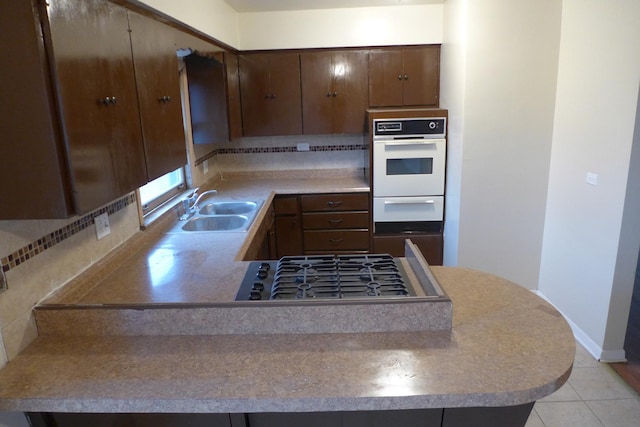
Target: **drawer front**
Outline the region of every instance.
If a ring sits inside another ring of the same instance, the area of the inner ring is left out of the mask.
[[[274,209],[276,215],[291,214],[298,214],[298,200],[297,196],[287,196],[285,197],[278,197],[274,199],[273,204]]]
[[[305,251],[330,251],[353,250],[367,251],[369,247],[369,234],[368,230],[352,230],[344,231],[322,230],[312,230],[304,232],[304,243]]]
[[[301,207],[303,212],[324,211],[354,211],[361,210],[368,211],[369,207],[368,197],[368,193],[337,193],[333,194],[301,195]]]
[[[413,221],[442,221],[444,212],[444,196],[417,196],[415,197],[394,197],[374,198],[373,213],[374,211],[374,222]]]
[[[329,229],[350,229],[355,228],[368,229],[369,225],[369,214],[366,212],[338,212],[334,213],[329,212],[325,213],[303,213],[303,221],[304,229],[308,230]]]

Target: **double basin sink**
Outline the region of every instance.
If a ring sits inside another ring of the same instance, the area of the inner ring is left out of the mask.
[[[201,204],[192,216],[186,220],[181,220],[173,227],[168,231],[169,233],[196,232],[216,232],[231,231],[240,232],[247,231],[255,218],[255,216],[264,201],[210,201]]]

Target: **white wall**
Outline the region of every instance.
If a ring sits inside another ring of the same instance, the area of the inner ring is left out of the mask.
[[[441,50],[441,106],[448,109],[449,117],[448,121],[446,195],[444,259],[444,265],[458,265],[458,251],[460,211],[461,168],[463,151],[465,91],[467,40],[467,0],[448,0],[445,4],[443,12],[443,40]]]
[[[451,111],[447,199],[447,228],[445,236],[446,264],[456,264],[494,273],[533,289],[537,287],[539,270],[552,133],[560,28],[561,6],[558,0],[515,2],[508,0],[489,0],[481,2],[458,0],[445,3],[446,36],[443,51],[443,69],[448,75],[443,72],[442,106]],[[455,203],[459,203],[459,229],[455,231],[456,221]]]
[[[635,208],[635,220],[622,227],[625,202],[628,180],[637,174],[637,165],[630,171],[630,163],[640,78],[640,3],[636,0],[564,0],[554,132],[539,290],[554,304],[570,318],[583,334],[583,342],[595,356],[605,359],[617,359],[621,356],[629,301],[633,284],[632,279],[625,283],[618,282],[634,275],[631,271],[615,271],[618,260],[624,256],[637,257],[637,238],[634,253],[629,254],[629,243],[622,242],[625,250],[620,254],[621,234],[640,226],[638,206],[628,205],[628,209]],[[599,174],[598,186],[588,185],[585,181],[587,171]],[[618,267],[629,270],[629,262]]]
[[[139,0],[142,2],[216,39],[233,47],[238,48],[238,13],[233,9],[223,0]]]
[[[442,4],[432,5],[328,9],[258,13],[243,13],[239,15],[240,49],[245,50],[329,47],[364,46],[381,45],[442,43]]]

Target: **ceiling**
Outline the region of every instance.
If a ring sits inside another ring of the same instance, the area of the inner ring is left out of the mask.
[[[384,6],[415,5],[422,4],[441,4],[447,0],[225,0],[233,9],[240,13],[251,12],[262,12],[273,11],[296,10],[323,9],[346,8]]]

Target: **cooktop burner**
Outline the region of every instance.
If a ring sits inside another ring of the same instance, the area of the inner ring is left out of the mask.
[[[360,254],[356,255],[318,255],[282,257],[274,267],[274,262],[255,262],[251,264],[235,300],[258,299],[280,300],[285,299],[334,299],[380,297],[403,297],[415,295],[408,283],[404,272],[394,258],[385,254]]]

